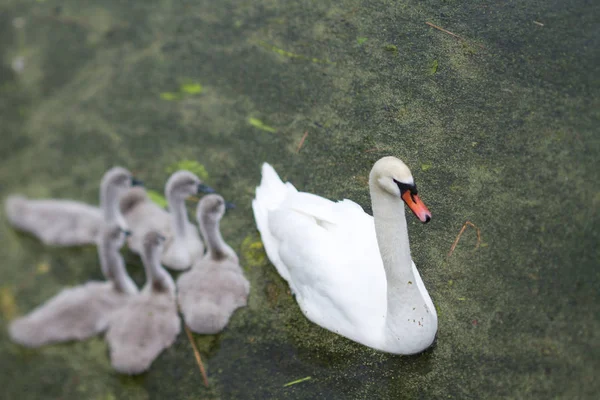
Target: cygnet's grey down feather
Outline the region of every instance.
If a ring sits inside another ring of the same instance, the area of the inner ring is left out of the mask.
[[[112,365],[118,372],[126,374],[138,374],[146,371],[162,351],[172,345],[181,329],[181,324],[177,309],[174,283],[171,277],[160,264],[160,256],[165,239],[157,231],[149,231],[144,237],[142,253],[142,258],[146,272],[147,282],[140,294],[131,298],[127,305],[112,314],[109,319],[109,326],[105,337],[110,349],[110,356]]]
[[[250,288],[249,281],[245,278],[235,253],[222,239],[219,228],[219,222],[225,212],[225,203],[222,197],[218,195],[207,195],[198,203],[197,216],[202,234],[208,249],[206,257],[196,261],[191,270],[179,276],[177,280],[178,302],[185,321],[192,331],[201,334],[214,334],[220,332],[226,327],[233,312],[238,308],[246,306]]]
[[[171,175],[165,186],[165,195],[168,201],[169,212],[160,207],[150,199],[143,188],[131,188],[122,196],[119,207],[133,235],[128,240],[129,249],[137,253],[142,253],[144,235],[150,231],[156,231],[166,238],[161,257],[161,263],[166,267],[177,270],[183,270],[190,267],[194,259],[201,256],[204,252],[204,246],[198,234],[197,228],[189,222],[185,205],[185,199],[195,194],[212,190],[202,183],[198,177],[189,171],[181,170]]]
[[[13,341],[27,347],[37,347],[52,343],[74,340],[82,340],[103,332],[107,327],[109,315],[127,302],[132,295],[137,293],[137,288],[126,272],[119,250],[125,242],[125,234],[117,224],[106,225],[101,235],[99,247],[100,258],[103,271],[109,280],[105,282],[92,281],[80,286],[65,289],[49,300],[25,316],[14,320],[9,327],[9,335]]]
[[[16,228],[34,235],[46,245],[63,246],[73,246],[90,244],[94,243],[104,219],[102,212],[99,208],[74,201],[66,200],[34,200],[18,195],[7,197],[5,204],[5,210],[10,223]]]
[[[95,244],[99,234],[105,223],[117,222],[123,229],[127,228],[119,209],[118,199],[131,185],[137,183],[128,170],[120,167],[114,167],[107,171],[102,178],[100,190],[100,208],[80,202],[69,200],[47,199],[29,199],[24,196],[18,195],[8,196],[5,202],[5,209],[8,220],[15,228],[29,233],[37,237],[46,245],[61,246],[73,246]]]

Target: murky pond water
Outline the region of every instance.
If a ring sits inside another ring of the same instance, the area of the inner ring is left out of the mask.
[[[598,271],[600,72],[599,4],[593,2],[363,1],[115,1],[0,0],[0,197],[16,191],[35,197],[68,197],[96,203],[100,175],[111,165],[125,165],[145,180],[148,187],[160,192],[169,172],[181,164],[205,169],[208,183],[239,206],[222,221],[223,236],[239,254],[252,287],[248,307],[237,312],[226,331],[217,336],[195,337],[208,371],[210,388],[204,388],[185,333],[141,377],[124,377],[112,372],[103,338],[27,351],[7,341],[7,321],[29,310],[64,287],[101,277],[94,248],[52,249],[11,229],[0,215],[0,383],[3,398],[70,399],[275,399],[593,398],[600,388],[594,377],[600,366],[600,275]],[[412,168],[422,197],[434,215],[431,224],[409,223],[412,253],[440,316],[436,346],[417,356],[401,357],[378,353],[308,323],[263,251],[250,208],[262,161],[267,161],[300,189],[334,199],[351,198],[371,212],[366,181],[372,163],[385,154],[400,157]],[[140,259],[124,250],[128,268],[138,285],[145,281]],[[451,257],[449,249],[466,220],[479,228],[467,227]],[[310,380],[283,386],[309,376]]]

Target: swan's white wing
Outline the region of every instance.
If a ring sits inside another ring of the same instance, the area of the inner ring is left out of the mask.
[[[376,239],[373,219],[363,211],[360,206],[348,199],[337,203],[305,192],[288,195],[278,209],[269,213],[269,231],[278,244],[278,256],[289,272],[289,282],[301,307],[309,319],[333,331],[356,339],[357,334],[366,326],[372,331],[377,329],[385,322],[386,302],[386,292],[385,275]]]

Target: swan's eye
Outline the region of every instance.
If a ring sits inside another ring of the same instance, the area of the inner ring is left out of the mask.
[[[413,184],[409,184],[398,181],[395,179],[393,179],[394,181],[397,185],[400,191],[401,195],[406,191],[410,191],[412,196],[417,194],[417,189],[416,184],[412,183]]]

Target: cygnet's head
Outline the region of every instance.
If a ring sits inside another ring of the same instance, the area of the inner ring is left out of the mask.
[[[420,199],[417,194],[417,188],[409,168],[400,159],[390,156],[382,158],[375,163],[370,174],[370,183],[376,185],[381,189],[388,194],[402,199],[421,222],[425,223],[429,222],[431,218],[431,214],[425,205]]]
[[[156,231],[150,231],[144,235],[143,241],[144,251],[146,255],[153,254],[156,252],[161,253],[162,251],[162,247],[167,239]]]
[[[116,223],[112,223],[105,226],[101,234],[101,240],[105,243],[120,249],[124,245],[126,237],[130,235],[130,232],[124,230]]]
[[[196,216],[199,221],[201,217],[206,218],[213,220],[220,220],[223,216],[226,210],[229,209],[236,208],[233,204],[225,201],[221,195],[215,194],[210,194],[203,197],[199,202],[197,207]]]
[[[196,175],[189,171],[185,170],[181,170],[172,174],[168,180],[165,187],[165,193],[169,197],[181,199],[185,199],[190,196],[201,193],[213,193],[216,191],[203,183]]]
[[[102,186],[109,186],[114,187],[120,189],[126,189],[132,186],[138,186],[142,185],[142,182],[133,177],[131,173],[127,169],[120,167],[113,167],[106,172],[103,177],[102,182]]]

